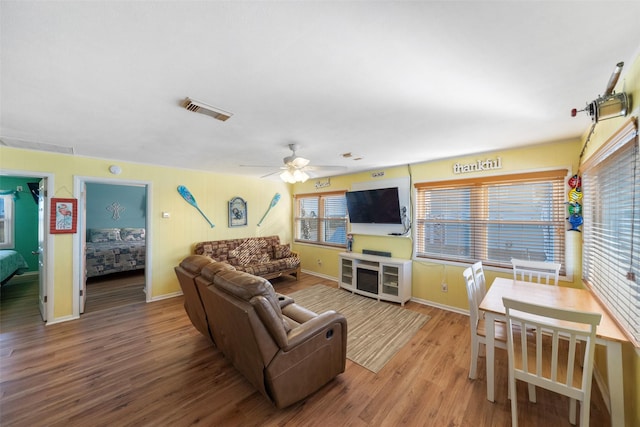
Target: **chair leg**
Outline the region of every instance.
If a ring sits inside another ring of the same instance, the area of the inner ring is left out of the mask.
[[[476,379],[477,377],[477,363],[480,343],[476,340],[472,340],[472,346],[470,366],[469,377],[471,379]]]
[[[518,427],[517,405],[516,382],[514,376],[510,374],[509,377],[508,393],[511,399],[512,426],[513,427]]]
[[[570,422],[572,425],[576,425],[576,399],[570,399],[570,411],[569,418]],[[584,422],[583,418],[581,416],[581,425],[585,425]],[[581,405],[581,410],[583,406],[585,405]]]
[[[581,426],[589,426],[590,418],[590,402],[585,402],[585,400],[581,400],[583,401],[580,401],[581,408],[580,415],[580,420]]]
[[[537,399],[536,394],[536,389],[534,384],[529,383],[528,386],[529,401],[533,403],[536,403]]]

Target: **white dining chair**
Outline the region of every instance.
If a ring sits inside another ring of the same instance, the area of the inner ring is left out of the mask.
[[[570,412],[569,417],[571,424],[576,425],[576,400],[581,402],[580,426],[589,426],[590,401],[595,347],[596,329],[601,319],[601,313],[582,312],[573,310],[547,307],[507,298],[503,298],[506,313],[507,329],[527,330],[532,332],[525,335],[514,333],[508,334],[507,345],[509,372],[509,394],[511,398],[512,426],[518,426],[516,380],[520,380],[529,383],[529,401],[536,403],[535,389],[536,386],[570,397]],[[586,350],[583,354],[576,348],[579,342],[583,342]],[[533,333],[533,339],[526,338]]]
[[[471,266],[477,290],[478,306],[486,294],[486,280],[483,267],[482,261],[478,261]]]
[[[486,336],[485,319],[478,307],[483,297],[480,296],[480,290],[474,279],[472,267],[468,267],[463,271],[467,292],[469,305],[470,319],[471,345],[471,357],[469,374],[469,378],[474,379],[477,377],[477,362],[481,345],[486,345]],[[506,344],[507,336],[504,322],[495,321],[495,347],[498,348],[506,349]]]
[[[514,280],[518,280],[525,281],[558,285],[560,266],[562,264],[542,261],[533,261],[517,259],[513,258],[511,261],[512,263]]]

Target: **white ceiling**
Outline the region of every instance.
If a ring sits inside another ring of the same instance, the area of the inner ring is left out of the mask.
[[[279,168],[291,142],[299,143],[298,155],[311,159],[311,165],[345,166],[347,173],[505,148],[555,141],[581,136],[592,123],[585,112],[572,119],[570,108],[582,108],[603,92],[616,63],[624,60],[628,67],[640,50],[640,1],[499,1],[297,1],[55,1],[0,1],[1,46],[0,140],[7,144],[71,147],[76,155],[258,176]],[[180,103],[190,96],[234,114],[226,123],[184,109]],[[345,151],[364,158],[360,161],[341,157]],[[239,165],[273,165],[273,169],[243,167]]]

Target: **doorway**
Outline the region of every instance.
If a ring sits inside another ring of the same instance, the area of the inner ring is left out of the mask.
[[[78,219],[78,233],[74,245],[78,268],[76,274],[78,285],[74,305],[80,314],[104,307],[110,307],[142,300],[147,302],[151,301],[150,217],[151,213],[150,192],[151,183],[147,182],[95,178],[91,177],[76,177],[75,188],[77,194],[79,210]],[[144,292],[144,297],[136,292]]]
[[[26,292],[24,302],[29,305],[37,305],[41,321],[49,322],[53,321],[53,303],[54,299],[53,276],[53,269],[54,241],[49,231],[49,195],[53,194],[54,178],[53,174],[31,171],[2,169],[0,172],[3,182],[16,182],[17,202],[29,205],[35,201],[35,206],[30,206],[36,213],[28,214],[22,213],[15,218],[14,230],[16,231],[14,249],[22,254],[30,266],[36,266],[37,268],[30,267],[28,272],[13,279],[19,287],[24,281],[25,286],[35,285],[33,292]],[[28,233],[24,234],[19,230],[28,229]],[[37,231],[37,236],[29,236]],[[37,187],[34,193],[30,190]],[[3,306],[3,311],[8,307]]]

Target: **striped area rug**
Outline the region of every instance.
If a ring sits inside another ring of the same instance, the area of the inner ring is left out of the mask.
[[[396,304],[376,301],[375,299],[353,294],[343,289],[332,288],[322,285],[316,285],[289,294],[297,304],[317,313],[321,313],[327,310],[335,310],[341,313],[346,317],[348,326],[347,343],[347,358],[373,372],[377,373],[415,334],[430,318],[425,315],[405,309]]]

